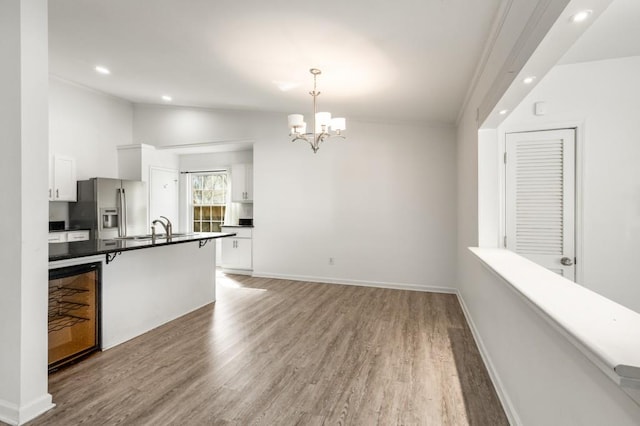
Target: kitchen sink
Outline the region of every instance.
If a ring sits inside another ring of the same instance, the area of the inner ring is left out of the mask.
[[[114,238],[116,240],[148,240],[152,239],[152,236],[150,235],[140,235],[136,236],[118,237]]]

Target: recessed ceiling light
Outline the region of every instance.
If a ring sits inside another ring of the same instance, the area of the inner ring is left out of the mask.
[[[506,109],[502,109],[504,110],[500,110],[499,113],[500,115],[504,115],[509,111]]]
[[[99,73],[104,75],[108,75],[110,74],[110,70],[107,68],[103,66],[96,66],[95,69],[95,71]]]
[[[526,84],[530,84],[537,78],[534,76],[528,76],[522,81]]]
[[[162,97],[162,101],[163,100],[167,102],[171,102],[172,101],[172,97],[168,95],[163,95]]]
[[[301,85],[300,84],[299,82],[283,81],[273,81],[273,82],[281,91],[286,92],[296,88]]]
[[[575,14],[571,17],[571,21],[575,23],[583,22],[584,21],[590,17],[590,15],[594,12],[591,10],[584,10]]]

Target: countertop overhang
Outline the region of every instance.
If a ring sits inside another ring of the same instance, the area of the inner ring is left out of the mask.
[[[49,262],[104,254],[106,255],[128,251],[157,247],[161,246],[199,241],[202,247],[208,241],[214,239],[235,236],[236,233],[208,232],[195,233],[168,238],[161,238],[141,240],[123,239],[96,239],[92,240],[63,243],[49,243]]]

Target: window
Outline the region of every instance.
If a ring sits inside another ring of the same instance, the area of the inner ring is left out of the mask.
[[[228,188],[228,175],[226,171],[201,173],[191,175],[192,203],[192,228],[194,232],[220,232],[220,227],[224,221]]]

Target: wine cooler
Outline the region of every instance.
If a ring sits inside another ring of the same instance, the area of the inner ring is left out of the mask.
[[[92,263],[49,270],[48,336],[48,364],[50,372],[100,349],[100,304],[101,262]]]

